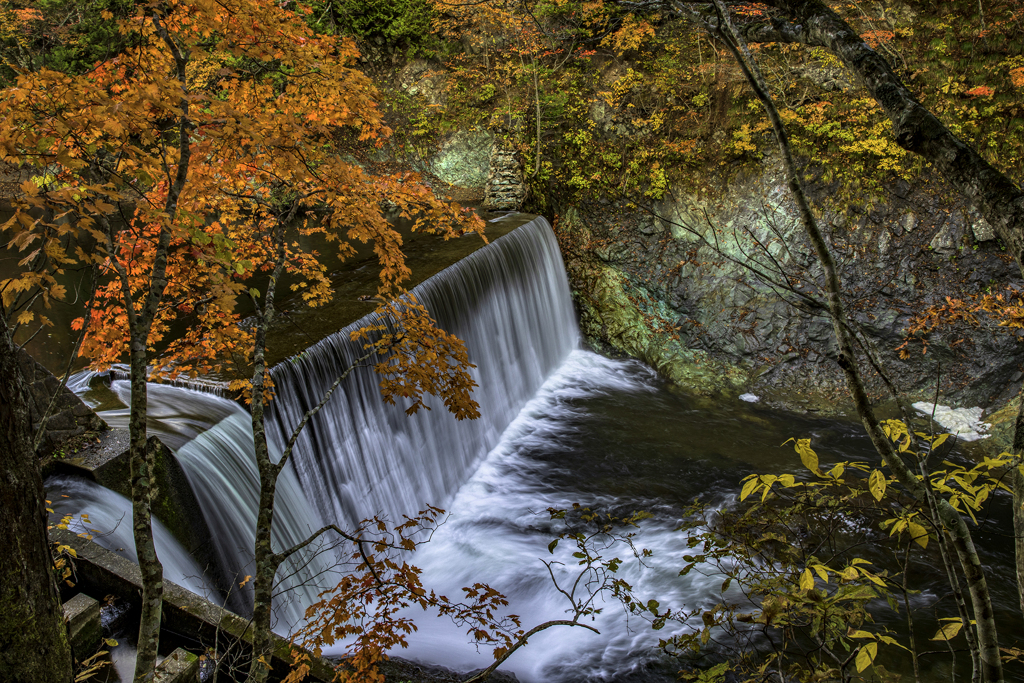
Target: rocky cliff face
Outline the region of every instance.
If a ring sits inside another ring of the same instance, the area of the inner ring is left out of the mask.
[[[438,156],[452,152],[453,126],[492,130],[492,140],[476,139],[476,170],[443,177],[444,182],[480,186],[484,153],[503,130],[505,143],[520,152],[507,185],[519,191],[521,176],[529,187],[525,208],[554,218],[586,339],[599,350],[640,358],[681,386],[704,394],[758,394],[765,402],[797,410],[845,413],[846,388],[835,358],[831,324],[820,308],[820,271],[805,240],[779,169],[770,132],[734,63],[714,57],[706,62],[700,35],[677,21],[654,26],[650,45],[630,51],[598,50],[591,60],[551,64],[539,83],[525,79],[486,91],[480,86],[502,62],[501,50],[471,55],[454,65],[409,65],[396,82],[406,95],[427,104],[439,139],[431,141]],[[813,50],[796,57],[766,49],[758,53],[778,82],[795,148],[808,161],[809,191],[838,258],[849,304],[864,343],[899,390],[914,400],[934,397],[937,383],[941,403],[997,410],[1016,394],[1024,377],[1024,353],[1015,334],[990,317],[942,322],[935,330],[907,337],[914,317],[954,299],[1021,288],[1020,272],[987,225],[948,188],[891,140],[890,128],[839,62]],[[1019,92],[1002,81],[976,88],[1004,57],[994,44],[958,85],[932,80],[928,68],[914,73],[914,85],[1012,172],[1019,162],[1014,125]],[[929,38],[948,29],[935,7],[898,5],[885,15],[899,39],[892,49],[909,63],[943,66],[951,57]],[[888,396],[878,374],[867,371],[872,390],[880,399]],[[490,188],[502,174],[489,163]]]
[[[772,406],[824,414],[850,413],[829,319],[814,302],[820,300],[820,270],[804,236],[777,159],[767,155],[757,167],[727,178],[710,177],[694,190],[668,192],[661,201],[638,204],[632,201],[561,205],[555,222],[585,340],[599,351],[642,359],[680,387],[707,395],[753,393]],[[1017,268],[988,225],[932,177],[911,184],[901,180],[886,189],[887,194],[870,206],[854,205],[819,216],[838,259],[849,305],[864,340],[896,387],[914,400],[933,399],[938,381],[940,402],[958,406],[983,406],[987,414],[1006,406],[1024,375],[1024,349],[1015,333],[980,315],[976,325],[954,320],[927,334],[907,335],[912,317],[951,298],[1024,288]],[[483,152],[497,146],[491,137],[455,138],[441,147],[433,164],[461,169],[447,181],[465,185],[489,172],[492,179],[504,172],[501,154],[490,153],[485,167]],[[813,199],[825,200],[834,188],[812,177],[808,186]],[[877,398],[889,398],[877,372],[865,373]],[[1014,408],[1003,411],[1005,421],[1016,417]]]
[[[804,237],[777,162],[767,156],[758,171],[727,180],[713,179],[697,192],[675,193],[645,209],[618,204],[567,207],[556,223],[586,339],[599,349],[641,358],[678,383],[704,393],[754,393],[781,407],[842,413],[845,391],[828,317],[812,303],[820,296],[820,270]],[[924,182],[913,187],[904,182],[887,189],[889,195],[872,207],[852,206],[844,213],[826,213],[822,218],[838,258],[849,304],[861,332],[898,388],[914,397],[933,397],[938,379],[941,402],[988,407],[1004,404],[1023,375],[1024,351],[1015,334],[979,318],[979,325],[951,324],[925,336],[908,340],[905,330],[911,316],[950,297],[1022,286],[1017,268],[987,227],[963,206],[942,197],[941,184]],[[811,181],[812,197],[825,198],[831,188]],[[877,395],[885,393],[876,373],[867,372]],[[906,342],[906,359],[896,350]]]

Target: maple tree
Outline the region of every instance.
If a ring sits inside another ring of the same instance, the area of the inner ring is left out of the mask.
[[[96,305],[75,325],[87,333],[80,353],[102,367],[129,356],[133,527],[144,585],[136,680],[152,678],[159,635],[162,575],[151,534],[152,454],[146,435],[146,382],[157,377],[218,371],[231,350],[250,351],[255,373],[251,383],[262,483],[269,487],[270,503],[261,510],[257,548],[257,638],[268,638],[269,601],[273,482],[287,458],[272,464],[262,432],[262,407],[269,394],[262,357],[278,277],[287,272],[309,306],[329,300],[331,287],[319,253],[306,247],[309,235],[322,235],[342,259],[355,254],[355,242],[372,242],[380,267],[380,295],[397,314],[402,337],[369,342],[382,355],[410,359],[396,364],[380,359],[385,397],[421,396],[423,391],[442,393],[450,409],[464,417],[475,411],[462,343],[438,330],[416,301],[400,298],[409,271],[402,253],[402,235],[387,221],[382,205],[447,238],[483,225],[440,202],[411,175],[372,176],[341,156],[341,151],[388,136],[368,78],[350,66],[358,54],[350,41],[313,34],[303,13],[266,1],[140,3],[136,14],[118,22],[120,34],[134,37],[129,47],[78,75],[44,69],[22,72],[0,100],[0,151],[9,166],[35,170],[5,227],[24,270],[1,283],[6,308],[18,311],[18,324],[46,324],[45,306],[66,294],[57,279],[69,266],[96,266]],[[239,327],[236,304],[241,296],[260,298],[248,281],[259,272],[271,272],[255,332]],[[419,366],[419,361],[434,361],[437,375]],[[415,368],[419,377],[394,376]]]

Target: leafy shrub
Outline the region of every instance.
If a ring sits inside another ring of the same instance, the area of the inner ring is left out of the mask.
[[[390,44],[405,44],[419,47],[430,35],[435,12],[429,0],[329,0],[325,2],[314,2],[312,18],[315,28],[320,31],[348,35],[364,40],[380,38]]]

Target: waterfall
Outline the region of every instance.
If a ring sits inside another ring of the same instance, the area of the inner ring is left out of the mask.
[[[442,595],[459,596],[462,587],[483,580],[507,595],[525,627],[562,617],[566,606],[552,579],[568,586],[577,567],[569,543],[550,549],[555,527],[543,510],[581,504],[597,509],[654,510],[658,517],[646,522],[643,546],[658,551],[641,566],[623,566],[620,575],[642,594],[677,604],[710,606],[722,578],[710,572],[678,578],[678,510],[658,497],[663,477],[673,477],[689,486],[685,499],[714,488],[723,475],[712,469],[683,467],[676,461],[701,464],[700,458],[654,459],[647,450],[663,456],[666,426],[693,412],[666,403],[650,370],[637,363],[611,360],[577,348],[577,331],[567,281],[556,242],[547,222],[536,218],[421,284],[413,292],[443,327],[467,342],[482,418],[458,422],[437,401],[433,411],[406,416],[402,407],[383,404],[372,369],[356,370],[305,429],[279,482],[274,529],[275,549],[283,550],[329,521],[346,527],[377,513],[398,521],[430,504],[455,511],[415,557],[426,586]],[[151,428],[170,441],[199,501],[220,554],[221,574],[240,578],[251,571],[258,488],[249,416],[238,404],[217,396],[177,387],[151,388]],[[657,640],[665,631],[630,630],[626,612],[610,599],[593,623],[603,636],[579,629],[553,629],[532,637],[529,652],[515,655],[507,664],[525,681],[643,680],[658,662]],[[363,349],[349,340],[351,330],[380,322],[371,315],[272,369],[277,395],[268,414],[266,431],[277,454],[292,428]],[[274,604],[278,633],[291,633],[319,592],[335,584],[343,554],[327,547],[314,554],[300,553],[279,572]],[[463,628],[412,609],[400,615],[430,625],[411,636],[406,656],[467,671],[490,664],[490,653],[467,642]],[[656,474],[629,485],[634,447],[655,464]],[[634,404],[633,419],[651,437],[637,439],[612,417]],[[127,403],[127,383],[114,381],[112,391]],[[125,419],[123,410],[103,413],[110,423]],[[678,434],[686,434],[695,419],[691,416]],[[553,571],[536,558],[555,560]]]
[[[132,503],[126,498],[89,480],[73,476],[55,476],[47,479],[46,486],[52,512],[50,520],[54,523],[69,516],[68,528],[75,533],[89,535],[98,544],[133,562],[137,562],[132,523]],[[219,604],[219,595],[197,563],[155,516],[152,523],[156,548],[163,566],[165,578],[193,592]]]
[[[346,381],[343,388],[305,428],[296,445],[293,462],[305,494],[325,519],[351,524],[379,513],[397,521],[430,505],[444,507],[534,393],[577,345],[578,334],[566,276],[556,241],[547,220],[538,217],[425,281],[412,291],[442,327],[466,342],[478,388],[473,392],[482,416],[476,420],[457,421],[435,400],[432,409],[407,417],[402,406],[386,406],[380,398],[377,376],[369,369],[358,369]],[[277,393],[267,424],[268,436],[280,451],[294,426],[362,352],[361,344],[350,342],[350,331],[380,322],[373,314],[326,338],[298,356],[276,366],[272,371]]]
[[[277,488],[274,541],[277,551],[302,541],[327,521],[348,527],[377,514],[397,521],[430,505],[446,507],[521,409],[577,345],[577,329],[566,277],[556,240],[547,221],[537,217],[418,285],[412,292],[444,329],[466,342],[482,417],[458,422],[438,401],[427,401],[435,409],[407,417],[402,406],[386,406],[380,396],[377,377],[370,367],[357,369],[305,428],[294,449],[292,466],[283,470]],[[196,496],[215,541],[223,575],[235,578],[230,599],[235,606],[251,605],[251,583],[239,586],[252,567],[258,497],[258,480],[249,415],[236,403],[211,393],[208,385],[183,386],[149,385],[149,433],[158,434],[172,448]],[[266,425],[272,451],[279,454],[294,427],[352,361],[363,353],[361,345],[350,341],[350,331],[382,321],[371,314],[272,369],[277,398],[271,403]],[[295,554],[280,570],[276,595],[291,594],[274,602],[279,632],[289,631],[301,622],[305,607],[337,580],[339,553],[319,545],[316,552]],[[111,391],[123,405],[129,404],[130,385],[112,372]],[[127,408],[103,411],[102,416],[115,427],[127,425]],[[78,392],[86,392],[93,375],[85,372],[73,382]]]
[[[301,541],[328,521],[347,527],[377,513],[397,521],[430,505],[445,507],[535,392],[577,345],[577,326],[557,242],[546,219],[536,218],[425,281],[412,291],[444,329],[459,336],[467,345],[481,418],[459,422],[436,400],[432,409],[408,417],[401,406],[386,406],[380,397],[377,377],[370,367],[353,372],[319,414],[308,423],[295,447],[292,463],[278,481],[274,530],[275,549],[281,550]],[[237,606],[251,605],[251,583],[238,586],[251,573],[259,492],[249,413],[230,400],[205,392],[206,386],[180,387],[149,385],[150,433],[158,433],[173,450],[196,496],[215,541],[223,575],[235,578],[231,602]],[[293,427],[363,349],[349,340],[351,330],[381,322],[371,314],[272,369],[276,393],[266,423],[272,451],[279,455]],[[315,552],[298,553],[281,567],[276,595],[291,593],[274,603],[278,631],[287,633],[301,622],[305,607],[336,582],[340,554],[320,545]],[[110,388],[125,406],[130,401],[128,382],[115,379]],[[127,408],[101,413],[113,425],[127,425]],[[91,375],[75,379],[78,390],[87,390]]]

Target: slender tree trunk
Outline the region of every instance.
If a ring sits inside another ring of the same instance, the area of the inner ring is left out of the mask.
[[[131,344],[130,384],[131,388],[129,433],[134,537],[143,586],[142,602],[137,645],[137,656],[135,668],[135,682],[153,681],[158,652],[162,606],[162,564],[157,556],[152,529],[152,496],[155,486],[153,449],[148,442],[146,425],[148,413],[147,378],[147,359],[145,338],[135,334]]]
[[[32,446],[32,429],[29,413],[27,388],[18,363],[18,350],[11,337],[6,316],[0,311],[0,405],[0,542],[5,547],[0,555],[0,680],[12,683],[69,683],[72,679],[72,657],[60,599],[55,585],[48,539],[44,493],[35,451]]]
[[[963,624],[968,625],[970,618],[960,585],[959,575],[951,557],[954,553],[949,535],[945,533],[944,528],[937,511],[937,503],[933,492],[930,492],[927,501],[927,507],[934,527],[939,535],[938,542],[941,558],[953,596],[953,600]],[[980,650],[977,645],[973,628],[962,628],[972,659],[972,683],[979,683],[981,674]],[[919,469],[922,479],[927,479],[927,473],[923,459],[919,464]]]
[[[536,149],[535,162],[532,177],[537,177],[541,163],[541,154],[542,146],[541,137],[542,133],[541,114],[541,105],[539,89],[539,68],[534,57],[531,55],[533,70],[533,76],[535,95],[535,117]]]
[[[1020,470],[1024,465],[1024,386],[1019,397],[1021,402],[1015,424],[1015,430],[1012,451],[1017,457],[1017,461],[1012,468],[1013,507],[1013,524],[1015,543],[1015,566],[1019,598],[1022,615],[1024,615],[1024,476]]]
[[[714,0],[719,16],[720,23],[717,31],[734,55],[751,87],[771,120],[785,167],[788,184],[798,208],[802,222],[824,272],[826,299],[839,349],[838,363],[844,372],[857,412],[875,448],[901,484],[919,501],[927,502],[925,486],[894,450],[879,425],[860,375],[853,340],[845,323],[846,315],[841,296],[842,289],[834,260],[810,208],[790,147],[786,130],[762,77],[742,40],[729,21],[728,12],[720,0]],[[976,621],[983,680],[995,683],[1003,680],[994,613],[985,575],[968,527],[959,513],[943,499],[936,499],[936,505],[939,516],[950,537],[959,557],[971,597]]]
[[[279,471],[271,461],[264,424],[263,378],[266,368],[264,351],[266,328],[265,317],[260,314],[256,332],[251,412],[251,416],[257,463],[260,479],[260,500],[257,521],[254,553],[255,561],[253,619],[253,657],[248,680],[260,683],[266,680],[269,672],[271,649],[272,595],[274,580],[280,561],[276,558],[272,544],[272,529],[277,478]]]
[[[184,84],[177,125],[177,147],[179,158],[172,175],[168,167],[168,192],[164,207],[166,221],[159,234],[143,307],[137,312],[124,264],[115,263],[121,280],[124,303],[128,315],[131,344],[130,348],[131,394],[129,429],[132,476],[133,528],[143,584],[142,606],[135,673],[135,683],[148,683],[153,680],[159,643],[163,593],[162,566],[156,554],[151,521],[152,496],[155,490],[154,453],[147,440],[147,395],[149,334],[158,313],[167,284],[167,263],[172,227],[177,217],[178,202],[187,182],[191,158],[189,103]],[[176,76],[182,84],[186,83],[187,52],[183,54],[161,22],[159,12],[155,11],[149,16],[155,30],[171,52],[176,66]],[[111,254],[116,254],[111,240]]]
[[[270,670],[272,603],[274,578],[282,560],[273,552],[272,531],[277,479],[282,468],[271,461],[264,423],[265,405],[264,392],[266,368],[265,351],[267,329],[273,317],[277,282],[283,271],[285,261],[284,238],[279,236],[275,268],[270,278],[262,306],[256,305],[256,324],[253,351],[252,391],[250,409],[257,465],[260,478],[260,501],[257,520],[254,554],[255,566],[253,620],[253,658],[248,679],[257,683],[266,681]],[[280,465],[286,464],[283,458]]]

